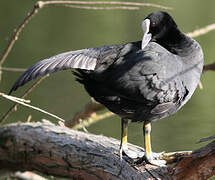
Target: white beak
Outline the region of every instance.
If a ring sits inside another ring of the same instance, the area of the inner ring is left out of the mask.
[[[142,23],[143,34],[142,45],[142,49],[144,49],[150,41],[151,40],[151,36],[153,36],[149,33],[147,32],[149,32],[150,24],[150,20],[149,19],[145,19]]]

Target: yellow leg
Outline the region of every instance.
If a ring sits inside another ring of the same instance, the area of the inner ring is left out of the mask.
[[[148,161],[152,160],[152,156],[151,143],[151,139],[150,135],[151,131],[151,123],[147,122],[145,122],[144,125],[144,139],[145,137],[144,141],[145,155],[145,156]]]
[[[145,137],[144,142],[145,154],[146,162],[157,166],[164,166],[166,165],[166,161],[164,160],[160,160],[159,158],[161,154],[159,153],[153,153],[152,155],[151,143],[151,139],[150,135],[151,131],[151,123],[149,122],[145,122],[144,125],[144,139]],[[154,155],[157,154],[156,156]]]
[[[127,140],[128,130],[128,126],[129,120],[127,119],[122,119],[121,122],[121,136],[120,151],[120,158],[122,161],[122,153],[124,153],[128,158],[133,159],[137,159],[138,157],[142,157],[143,155],[143,153],[141,152],[136,152],[128,149]]]
[[[120,159],[122,159],[122,152],[123,150],[127,150],[128,149],[127,146],[127,140],[128,126],[128,120],[124,119],[122,119],[121,122],[121,136],[120,151]]]

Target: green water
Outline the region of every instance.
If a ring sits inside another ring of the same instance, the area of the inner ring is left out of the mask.
[[[115,10],[109,11],[84,10],[58,7],[49,7],[41,10],[25,28],[4,64],[5,67],[9,67],[26,68],[42,59],[65,51],[105,45],[117,44],[140,40],[142,35],[141,22],[147,14],[158,9],[156,8],[145,7],[138,11]],[[210,72],[203,75],[202,80],[204,90],[197,89],[191,100],[177,113],[170,117],[155,123],[152,126],[152,146],[154,151],[165,151],[192,150],[204,145],[195,143],[200,139],[215,134],[214,126],[215,96],[215,85],[214,81],[215,73]],[[40,107],[67,119],[71,117],[87,103],[90,98],[87,94],[82,86],[76,82],[70,71],[64,71],[52,75],[40,84],[27,98],[32,100],[32,104]],[[185,32],[189,32],[215,22],[215,1],[187,0],[144,1],[151,2],[173,7],[174,11],[169,11],[176,21],[181,30]],[[32,8],[36,1],[22,0],[17,1],[7,0],[0,0],[0,54],[7,44],[12,32]],[[120,132],[120,119],[116,116],[101,121],[88,128],[89,132],[119,138]],[[202,45],[205,56],[205,63],[210,63],[215,61],[215,31],[195,39]],[[25,107],[19,106],[18,110],[9,117],[5,122],[6,123],[21,121],[25,121],[31,113],[33,121],[38,121],[44,118],[56,121],[50,117]],[[129,141],[134,144],[143,145],[142,130],[142,124],[131,124],[129,127]],[[0,91],[7,93],[15,81],[21,73],[15,72],[4,72],[2,81],[0,85]],[[4,99],[0,98],[0,117],[13,104]],[[32,82],[12,94],[17,96],[21,95]]]

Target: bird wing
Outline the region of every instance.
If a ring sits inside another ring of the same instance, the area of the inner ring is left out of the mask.
[[[185,99],[189,92],[187,85],[184,80],[185,76],[189,77],[189,71],[184,71],[183,64],[182,60],[177,56],[169,53],[165,53],[165,50],[157,48],[155,52],[151,53],[151,57],[156,61],[150,62],[145,62],[144,67],[141,72],[145,80],[139,87],[140,93],[148,100],[152,102],[156,102],[158,103],[151,111],[152,114],[162,114],[168,111],[173,108],[178,104]]]
[[[27,69],[19,78],[15,83],[11,89],[9,93],[10,94],[18,88],[26,83],[31,80],[44,75],[56,72],[61,70],[74,69],[94,70],[97,64],[97,62],[100,57],[104,57],[104,55],[112,54],[111,53],[111,51],[115,51],[122,47],[119,45],[114,45],[112,46],[105,46],[97,48],[89,48],[81,50],[73,51],[66,52],[43,60],[38,62],[34,65]]]
[[[152,113],[159,114],[164,112],[170,108],[181,99],[183,99],[187,94],[187,90],[186,85],[183,81],[183,65],[181,60],[176,56],[167,52],[166,50],[155,43],[149,43],[144,50],[135,52],[125,59],[123,60],[124,64],[121,66],[117,66],[114,72],[110,81],[111,90],[118,93],[118,96],[132,100],[140,103],[145,101],[149,102],[153,104],[161,104],[152,111]]]

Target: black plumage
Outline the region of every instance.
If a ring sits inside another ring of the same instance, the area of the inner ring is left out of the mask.
[[[124,119],[130,119],[135,122],[149,122],[158,120],[168,116],[179,110],[191,97],[199,82],[203,66],[203,55],[201,47],[197,42],[179,31],[178,27],[170,15],[164,12],[156,12],[147,16],[147,20],[151,24],[145,23],[147,28],[144,33],[143,41],[135,42],[119,45],[105,46],[97,48],[92,48],[67,52],[44,60],[37,63],[25,71],[16,82],[10,91],[10,93],[27,82],[40,76],[60,70],[71,69],[78,69],[75,73],[79,82],[83,84],[88,93],[97,101],[105,105],[111,111],[117,114]],[[147,42],[144,44],[146,38]]]

